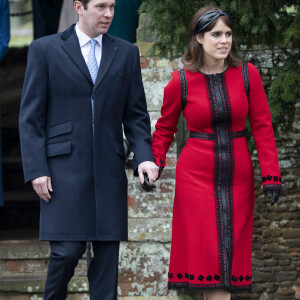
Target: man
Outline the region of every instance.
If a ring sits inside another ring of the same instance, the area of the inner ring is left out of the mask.
[[[8,50],[8,45],[10,38],[10,31],[9,12],[9,8],[8,1],[6,0],[0,0],[0,62],[1,62]],[[4,205],[3,204],[2,183],[1,153],[1,108],[0,111],[0,206]],[[1,77],[0,79],[0,92],[1,94]],[[0,99],[1,99],[1,95],[0,94]]]
[[[115,0],[83,0],[74,2],[74,6],[79,16],[79,21],[64,32],[36,40],[30,47],[21,103],[20,118],[21,147],[25,181],[32,182],[33,187],[41,199],[40,232],[40,240],[50,240],[51,252],[44,295],[45,299],[65,299],[67,295],[67,285],[74,273],[74,269],[85,251],[85,241],[92,241],[94,256],[88,271],[91,300],[106,300],[117,299],[117,285],[119,242],[127,239],[127,180],[124,168],[124,155],[122,127],[134,153],[133,164],[134,173],[144,182],[143,173],[147,173],[151,184],[158,177],[158,168],[155,164],[151,148],[150,124],[146,106],[139,61],[139,51],[134,45],[106,34],[114,15]]]

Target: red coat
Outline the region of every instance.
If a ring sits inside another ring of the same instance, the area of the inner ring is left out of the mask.
[[[249,113],[253,133],[260,163],[264,187],[281,188],[280,172],[270,112],[260,76],[254,65],[248,63],[250,85],[249,100],[245,91],[242,74],[242,68],[228,68],[223,74],[207,75],[197,72],[186,71],[187,83],[187,105],[183,111],[188,130],[195,132],[193,137],[188,139],[177,162],[175,195],[173,215],[172,242],[169,275],[169,288],[182,288],[206,290],[225,290],[232,292],[251,291],[252,281],[251,263],[253,215],[255,197],[253,168],[244,133],[246,118]],[[172,79],[165,89],[163,105],[161,111],[162,116],[158,121],[153,136],[152,149],[158,165],[165,166],[166,154],[175,134],[178,118],[182,110],[181,97],[181,88],[179,74],[176,70],[172,75]]]

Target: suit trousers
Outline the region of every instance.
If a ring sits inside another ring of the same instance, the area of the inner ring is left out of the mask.
[[[77,266],[79,260],[85,252],[86,248],[86,242],[82,242],[70,241],[66,242],[60,241],[50,241],[51,251],[45,288],[44,291],[44,300],[65,300],[67,296],[67,290],[68,284],[74,274],[75,267]],[[120,243],[119,241],[114,242],[94,241],[92,243],[94,256],[89,266],[88,273],[89,287],[91,300],[117,300],[118,270],[119,247]]]

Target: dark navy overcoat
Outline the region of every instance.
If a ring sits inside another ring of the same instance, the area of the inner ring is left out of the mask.
[[[22,96],[19,122],[23,168],[26,183],[39,176],[51,176],[53,191],[49,204],[41,199],[40,240],[72,241],[103,240],[110,241],[127,240],[127,180],[124,164],[123,132],[122,127],[134,153],[133,170],[143,161],[154,161],[151,149],[150,119],[147,110],[141,74],[138,48],[127,42],[107,34],[103,35],[102,56],[97,79],[94,86],[83,57],[73,25],[63,33],[44,37],[33,42],[29,48],[28,61]],[[94,115],[92,111],[91,98],[94,98]]]

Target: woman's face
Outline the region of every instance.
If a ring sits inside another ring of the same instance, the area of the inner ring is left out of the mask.
[[[204,52],[205,62],[216,62],[221,60],[225,60],[229,53],[231,49],[232,43],[232,32],[231,28],[224,23],[222,19],[218,19],[214,27],[210,31],[206,32],[202,35],[198,34],[196,37],[197,41],[201,44]]]

